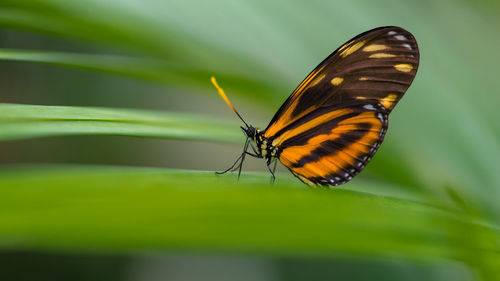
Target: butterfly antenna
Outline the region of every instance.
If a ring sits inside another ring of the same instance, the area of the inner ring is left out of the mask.
[[[241,120],[245,125],[248,129],[249,126],[244,120],[241,116],[236,110],[227,97],[224,91],[218,84],[215,78],[215,77],[212,76],[211,79],[212,84],[214,85],[217,90],[219,94],[222,98],[233,111]]]

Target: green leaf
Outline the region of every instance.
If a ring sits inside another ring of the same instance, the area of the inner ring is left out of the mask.
[[[212,87],[209,78],[215,75],[220,81],[224,81],[224,87],[237,88],[239,92],[247,95],[252,94],[256,94],[262,97],[272,97],[273,87],[254,81],[247,77],[238,76],[226,72],[213,69],[204,68],[199,65],[191,66],[169,61],[163,59],[134,56],[114,55],[93,54],[32,50],[0,49],[0,60],[32,62],[50,64],[106,73],[127,76],[157,82],[171,84],[188,89],[205,90],[209,87]],[[216,92],[212,89],[212,93]]]
[[[242,134],[236,122],[228,122],[205,116],[170,112],[159,112],[140,110],[82,107],[47,106],[0,104],[0,140],[8,140],[50,136],[73,135],[111,135],[178,139],[195,140],[202,140],[240,143],[242,139]]]
[[[237,184],[235,174],[218,176],[211,172],[144,168],[93,166],[30,166],[3,168],[0,172],[0,248],[44,249],[82,251],[142,251],[151,249],[160,250],[245,252],[259,254],[312,256],[355,255],[412,259],[451,259],[465,262],[491,270],[499,270],[500,255],[497,242],[500,237],[499,229],[462,213],[411,201],[373,195],[340,189],[310,189],[288,175],[279,175],[275,186],[270,186],[268,174],[245,174]]]

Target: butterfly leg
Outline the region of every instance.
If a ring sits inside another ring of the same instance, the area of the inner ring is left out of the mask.
[[[251,143],[249,138],[247,138],[242,155],[241,154],[241,159],[240,163],[238,167],[238,180],[239,180],[241,173],[243,162],[245,158],[246,155],[249,154],[247,151],[249,143]]]
[[[250,155],[250,156],[258,158],[262,158],[262,155],[259,154],[256,149],[253,143],[250,139],[247,139],[247,141],[245,145],[244,151],[242,155],[241,161],[238,170],[238,180],[240,177],[241,171],[243,162],[246,155]],[[249,152],[247,151],[248,145],[250,145],[254,153]],[[274,175],[273,173],[273,177],[274,179]]]
[[[246,154],[252,156],[253,157],[260,158],[262,157],[260,157],[256,154],[254,154],[250,152],[247,151]]]
[[[216,174],[222,174],[226,173],[230,171],[235,171],[233,170],[240,169],[241,171],[241,166],[244,159],[244,155],[248,152],[246,151],[248,147],[249,140],[247,137],[247,139],[244,146],[243,152],[229,168],[221,172],[216,172]],[[241,163],[238,165],[236,164]]]
[[[250,142],[250,145],[254,153],[253,156],[252,154],[249,155],[252,155],[253,157],[260,158],[262,157],[260,156],[259,155],[259,154],[256,149],[253,142]]]
[[[274,161],[274,166],[272,170],[270,166],[273,161],[274,160],[267,160],[266,162],[268,170],[271,174],[271,184],[274,184],[275,178],[275,174],[274,174],[276,169],[276,165],[277,163],[275,158]]]
[[[253,152],[253,153],[247,151],[245,152],[246,154],[251,156],[254,157],[258,158],[262,158],[263,157],[259,155],[253,143],[251,141],[250,143],[250,147],[252,148]]]
[[[217,174],[223,174],[228,172],[232,170],[234,170],[234,168],[238,162],[239,162],[242,157],[242,155],[240,155],[232,165],[227,169],[221,172],[214,172]]]

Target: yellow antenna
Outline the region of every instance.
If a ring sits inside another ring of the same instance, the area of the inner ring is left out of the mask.
[[[227,97],[224,91],[218,84],[215,78],[215,77],[212,76],[211,79],[212,84],[214,85],[217,90],[219,94],[222,98],[227,104],[235,113],[243,122],[246,126],[247,127],[249,127],[248,124],[247,124],[236,110]]]

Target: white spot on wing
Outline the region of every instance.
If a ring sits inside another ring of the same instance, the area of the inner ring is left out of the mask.
[[[363,108],[369,110],[376,110],[376,109],[373,105],[369,104],[365,105],[364,104]]]
[[[396,38],[398,40],[407,40],[407,38],[403,35],[397,35],[393,37]]]
[[[378,112],[377,117],[380,121],[383,121],[384,119],[382,114],[380,112],[379,114]]]
[[[412,48],[409,44],[405,43],[405,44],[400,45],[410,50],[412,50]]]
[[[388,35],[393,35],[397,33],[394,31],[390,31],[389,30]]]

